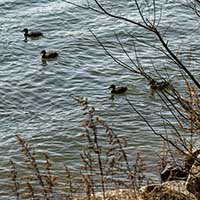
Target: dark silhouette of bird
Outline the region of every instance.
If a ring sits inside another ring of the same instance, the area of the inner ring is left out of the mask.
[[[150,92],[153,97],[155,93],[161,91],[165,91],[171,89],[173,89],[172,84],[171,86],[170,82],[165,81],[161,81],[159,82],[153,79],[151,79],[149,83],[151,91]]]
[[[152,79],[149,84],[150,84],[151,89],[156,90],[162,90],[167,88],[170,87],[170,83],[166,81],[164,81],[158,82],[153,79]]]
[[[37,31],[38,32],[28,32],[30,31],[26,28],[23,29],[25,39],[27,40],[28,37],[32,38],[32,39],[40,37],[43,35],[42,33]]]
[[[58,57],[58,53],[56,52],[47,52],[44,50],[42,50],[41,53],[42,54],[41,58],[44,59],[54,59]]]
[[[111,89],[111,93],[114,94],[121,94],[125,93],[128,89],[129,88],[121,86],[117,87],[113,84],[108,88]]]

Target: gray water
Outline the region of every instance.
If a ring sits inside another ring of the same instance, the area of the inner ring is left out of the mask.
[[[114,102],[110,98],[108,87],[112,84],[128,86],[128,98],[147,118],[157,130],[163,132],[162,121],[158,115],[161,110],[159,98],[150,96],[148,83],[143,77],[136,75],[121,67],[110,58],[100,46],[89,30],[91,30],[109,47],[113,53],[131,65],[130,61],[123,53],[118,44],[114,34],[120,38],[134,60],[135,55],[132,39],[127,34],[135,34],[141,39],[145,39],[149,42],[156,40],[152,35],[138,27],[86,10],[68,4],[61,0],[53,1],[49,0],[33,1],[17,0],[0,0],[0,113],[0,165],[1,173],[0,186],[9,178],[2,175],[7,171],[7,164],[10,159],[16,160],[20,154],[16,142],[15,134],[20,134],[33,144],[39,152],[47,152],[58,165],[65,164],[74,168],[80,166],[80,150],[85,146],[80,135],[83,131],[79,125],[83,117],[79,105],[73,100],[72,95],[87,97],[98,113],[112,127],[116,134],[125,136],[129,143],[130,157],[135,156],[138,151],[143,153],[146,161],[153,170],[149,175],[154,179],[156,175],[156,163],[162,144],[159,138],[154,135],[136,113],[132,111],[124,96],[115,97]],[[159,28],[163,31],[170,26],[165,35],[171,48],[183,51],[181,58],[187,63],[189,54],[187,50],[192,50],[194,55],[199,54],[199,19],[188,9],[173,1],[159,2],[163,5],[162,18]],[[184,87],[179,77],[180,71],[161,55],[151,48],[137,44],[137,49],[142,65],[147,72],[151,71],[158,76],[151,63],[153,62],[156,68],[162,76],[170,79],[180,90]],[[105,7],[120,15],[139,20],[133,1],[127,0],[120,1],[110,0]],[[41,63],[40,54],[42,49],[58,51],[59,55],[58,59],[45,64]],[[22,31],[25,28],[42,31],[45,36],[37,40],[29,40],[25,43]],[[198,77],[198,66],[192,59],[189,69]],[[82,6],[84,1],[74,1]]]

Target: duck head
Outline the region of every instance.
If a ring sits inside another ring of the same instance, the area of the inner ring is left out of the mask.
[[[45,55],[47,53],[45,52],[47,51],[43,50],[39,53]]]
[[[21,31],[24,32],[25,32],[26,35],[28,32],[28,30],[29,29],[25,28]]]
[[[111,85],[110,85],[109,89],[111,89],[115,90],[116,86],[113,84]]]

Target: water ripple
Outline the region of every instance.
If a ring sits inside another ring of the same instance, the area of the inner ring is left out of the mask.
[[[19,159],[19,152],[16,143],[15,134],[20,133],[32,143],[41,153],[47,151],[55,160],[62,161],[67,158],[72,168],[79,165],[79,154],[85,143],[79,135],[82,131],[80,124],[83,118],[79,107],[72,99],[71,95],[89,97],[89,102],[96,107],[97,111],[108,123],[116,133],[127,137],[130,144],[127,150],[132,157],[137,151],[141,151],[148,155],[147,161],[150,165],[154,165],[155,154],[160,148],[160,139],[151,133],[147,126],[132,110],[123,96],[116,97],[114,101],[110,100],[109,85],[115,83],[129,86],[128,97],[159,131],[163,125],[158,117],[160,101],[156,98],[152,99],[149,94],[149,90],[144,79],[131,73],[115,63],[100,46],[89,30],[90,29],[94,32],[116,57],[123,59],[126,63],[133,65],[120,48],[114,33],[119,37],[133,59],[135,55],[133,41],[129,34],[137,35],[141,40],[145,38],[149,42],[154,42],[159,45],[153,35],[126,23],[72,6],[61,1],[33,0],[29,1],[21,0],[1,0],[0,5],[0,47],[1,51],[0,86],[0,155],[1,167],[5,170],[4,166],[9,159],[15,157]],[[172,48],[176,49],[179,44],[184,44],[183,48],[186,56],[189,48],[193,48],[195,55],[199,54],[198,42],[199,36],[197,32],[191,32],[192,36],[185,34],[198,26],[190,15],[189,11],[169,3],[165,5],[169,10],[163,13],[163,18],[159,27],[161,31],[166,31],[165,25],[171,20],[175,22],[166,34]],[[145,70],[152,71],[152,67],[150,64],[149,55],[160,72],[165,76],[166,70],[175,82],[180,71],[162,60],[164,56],[138,43],[138,52]],[[115,10],[121,14],[140,21],[131,1],[122,1]],[[22,31],[25,26],[31,30],[38,30],[44,32],[44,37],[37,40],[30,40],[25,43]],[[40,53],[42,49],[58,51],[59,55],[58,60],[42,63]],[[177,29],[182,23],[186,24],[184,30]],[[114,1],[106,5],[108,9]],[[194,71],[198,69],[194,62]],[[154,141],[153,145],[147,141]],[[181,39],[177,38],[181,33]],[[190,42],[191,46],[186,45]],[[181,85],[180,81],[177,85]]]

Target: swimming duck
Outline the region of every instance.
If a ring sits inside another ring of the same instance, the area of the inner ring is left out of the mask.
[[[152,79],[152,81],[151,79],[149,83],[150,87],[150,90],[151,88],[150,93],[153,97],[155,93],[161,91],[167,91],[165,90],[173,89],[173,88],[170,83],[166,81],[162,81],[158,82],[156,80]]]
[[[42,50],[41,53],[42,54],[41,58],[44,59],[53,59],[58,57],[58,53],[56,52],[47,52],[44,50]]]
[[[111,90],[112,95],[113,94],[121,94],[125,93],[128,89],[127,87],[121,87],[123,86],[117,87],[113,84],[108,88],[113,90]]]
[[[25,38],[30,37],[31,38],[35,38],[39,37],[43,35],[41,32],[29,32],[27,28],[23,28],[25,29],[23,30]]]
[[[152,90],[162,90],[166,89],[170,87],[170,83],[166,81],[164,81],[158,82],[153,79],[149,82],[149,83]]]

